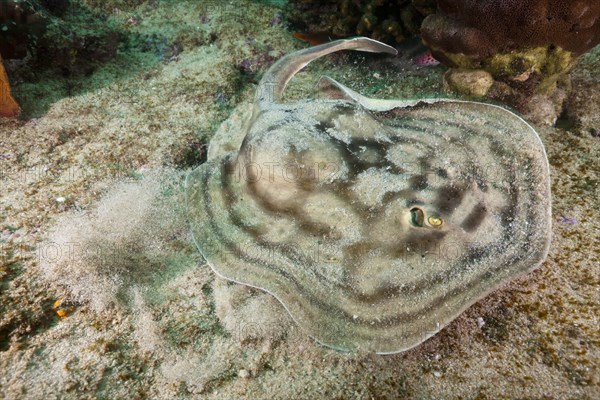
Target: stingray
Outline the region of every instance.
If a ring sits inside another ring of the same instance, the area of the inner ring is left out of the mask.
[[[285,103],[282,96],[289,80],[309,62],[326,54],[342,50],[395,54],[395,49],[369,38],[356,38],[331,42],[286,55],[268,69],[258,86],[256,100],[241,129],[227,133],[229,139],[215,137],[210,146],[208,161],[190,172],[185,183],[191,228],[198,248],[216,274],[231,281],[261,289],[275,296],[306,333],[322,344],[342,351],[364,351],[385,354],[407,350],[430,338],[474,303],[505,283],[536,268],[546,258],[550,242],[551,216],[549,169],[545,149],[535,130],[519,116],[498,105],[449,99],[382,100],[365,97],[329,77],[320,78],[317,98]]]

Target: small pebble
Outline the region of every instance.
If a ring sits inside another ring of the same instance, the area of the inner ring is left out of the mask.
[[[57,197],[56,200],[56,202],[60,203],[64,203],[66,200],[66,198],[61,196],[62,197]]]
[[[249,372],[244,369],[240,369],[242,370],[239,370],[238,375],[240,378],[248,378],[249,376]]]
[[[478,328],[482,328],[485,324],[485,322],[483,318],[481,317],[477,317],[477,324]]]
[[[577,220],[575,218],[563,217],[558,221],[564,224],[570,225],[574,225],[577,224]]]

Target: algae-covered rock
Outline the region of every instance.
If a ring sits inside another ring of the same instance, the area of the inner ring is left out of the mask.
[[[454,91],[459,93],[476,97],[483,97],[488,93],[494,82],[493,76],[488,72],[484,70],[451,69],[450,69],[444,76],[444,86],[446,90]]]
[[[297,25],[310,32],[327,31],[337,36],[344,37],[357,35],[366,36],[391,44],[400,43],[410,36],[418,34],[423,20],[425,16],[435,11],[435,0],[402,0],[398,1],[380,0],[367,1],[335,0],[320,1],[310,0],[292,0],[291,3],[294,8],[291,13],[291,19]]]
[[[113,58],[117,51],[119,42],[123,36],[122,27],[118,26],[113,19],[90,8],[80,1],[57,0],[44,0],[22,1],[13,0],[2,3],[0,7],[0,52],[5,59],[16,59],[28,64],[32,71],[29,75],[36,75],[50,68],[56,68],[65,76],[89,74],[98,64]]]

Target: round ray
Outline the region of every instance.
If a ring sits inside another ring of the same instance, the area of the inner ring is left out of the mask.
[[[535,131],[522,119],[503,108],[488,104],[442,100],[408,106],[404,100],[384,107],[367,98],[357,99],[348,88],[345,98],[278,104],[283,89],[276,89],[273,103],[260,93],[252,116],[247,117],[244,140],[231,147],[240,149],[226,154],[218,153],[187,177],[187,196],[193,235],[201,252],[215,272],[230,280],[263,289],[278,298],[298,324],[319,342],[337,349],[393,353],[411,348],[436,333],[476,301],[509,280],[538,266],[545,259],[550,241],[550,191],[548,165],[544,149]],[[265,79],[284,87],[289,78],[281,70],[293,75],[306,62],[306,51],[294,68],[279,64]],[[328,53],[322,49],[311,50],[318,56]],[[323,46],[336,51],[334,42]]]

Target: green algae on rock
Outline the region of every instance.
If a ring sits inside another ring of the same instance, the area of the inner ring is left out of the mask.
[[[209,160],[188,175],[186,186],[189,217],[195,242],[213,270],[226,279],[265,290],[277,298],[303,330],[322,344],[341,350],[395,353],[412,348],[438,332],[473,303],[510,280],[537,267],[547,256],[551,230],[549,170],[545,150],[534,129],[518,116],[496,105],[446,99],[386,100],[369,99],[330,79],[321,79],[319,99],[282,104],[283,90],[294,74],[315,58],[344,49],[395,54],[391,47],[364,37],[333,42],[291,54],[274,63],[259,84],[256,102],[241,132],[232,132],[229,141],[216,137],[217,150],[209,149]]]

